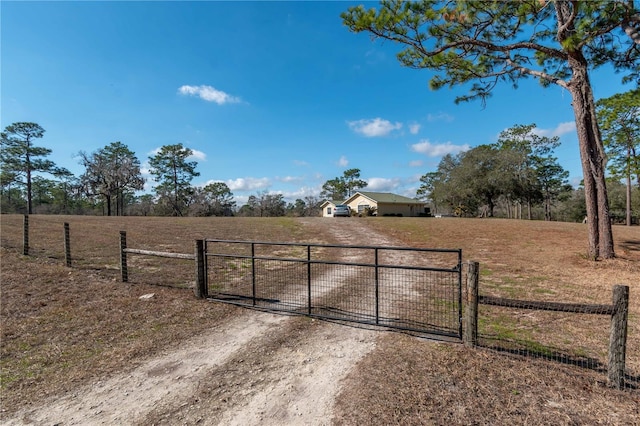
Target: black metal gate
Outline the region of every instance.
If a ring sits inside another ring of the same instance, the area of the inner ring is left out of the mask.
[[[443,335],[462,338],[461,315],[462,252],[458,249],[427,249],[396,247],[284,243],[206,239],[205,246],[207,297],[214,300],[265,309],[283,311],[334,320],[350,321],[412,331]]]

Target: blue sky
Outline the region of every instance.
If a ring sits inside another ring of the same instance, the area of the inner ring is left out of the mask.
[[[369,185],[367,190],[414,196],[421,175],[434,170],[443,155],[494,142],[501,131],[518,124],[537,124],[539,134],[560,136],[563,145],[555,152],[575,185],[582,177],[570,94],[556,85],[543,90],[535,80],[522,80],[517,90],[507,85],[499,86],[484,108],[480,101],[455,105],[455,96],[466,93],[465,88],[429,90],[430,71],[402,68],[394,56],[400,47],[389,42],[372,41],[368,35],[350,33],[342,24],[339,14],[357,2],[1,2],[1,128],[18,121],[38,122],[47,132],[38,144],[54,150],[49,159],[79,175],[84,171],[77,158],[80,151],[91,153],[117,140],[132,149],[143,164],[162,145],[181,143],[192,150],[201,175],[192,181],[195,186],[218,180],[227,183],[240,205],[251,195],[264,191],[282,193],[288,201],[320,194],[322,183],[341,175],[346,169],[357,168]],[[620,84],[621,77],[604,68],[591,74],[596,99],[631,89]]]

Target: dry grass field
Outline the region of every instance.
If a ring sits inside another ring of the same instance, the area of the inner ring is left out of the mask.
[[[480,309],[480,332],[484,346],[521,344],[544,357],[515,356],[485,347],[470,349],[459,344],[438,342],[400,333],[376,332],[374,349],[363,354],[341,379],[332,410],[323,420],[298,419],[297,424],[639,424],[640,412],[640,293],[640,227],[614,227],[618,259],[596,263],[585,260],[586,226],[579,224],[477,219],[431,218],[179,218],[30,216],[30,257],[22,256],[22,215],[1,216],[1,329],[0,366],[1,420],[11,419],[17,413],[119,373],[131,371],[151,357],[180,348],[187,339],[226,325],[247,310],[194,298],[192,261],[133,256],[129,259],[129,283],[119,282],[119,230],[126,230],[129,247],[193,254],[195,238],[324,243],[346,243],[337,228],[358,230],[360,238],[352,244],[365,244],[368,233],[384,236],[386,244],[417,247],[462,248],[464,260],[481,262],[480,294],[522,299],[604,304],[610,303],[613,284],[625,284],[631,286],[627,357],[628,389],[622,392],[605,387],[606,374],[591,363],[575,365],[554,361],[556,350],[587,359],[606,360],[608,317],[567,313],[548,317],[535,311]],[[237,374],[255,374],[276,362],[270,359],[282,346],[292,353],[303,351],[311,335],[331,336],[320,322],[297,317],[280,327],[275,340],[254,344],[253,353],[261,355],[250,363],[240,357],[216,376],[220,387],[198,386],[197,404],[180,404],[150,412],[134,424],[189,424],[188,419],[199,419],[202,424],[224,424],[217,412],[221,406],[242,407]],[[70,223],[73,268],[64,267],[63,222]],[[188,407],[200,409],[200,417],[186,411]],[[151,300],[140,300],[139,295],[155,293]],[[340,326],[349,333],[357,333],[355,328]],[[277,364],[288,366],[286,358]]]

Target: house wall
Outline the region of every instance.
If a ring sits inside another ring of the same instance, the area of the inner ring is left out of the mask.
[[[351,208],[352,212],[359,213],[365,207],[363,206],[376,207],[377,209],[377,203],[361,195],[359,195],[349,203],[347,205]],[[359,211],[359,206],[361,207]],[[364,211],[361,212],[364,214]]]
[[[335,205],[332,203],[326,203],[322,208],[322,217],[333,217],[333,212],[335,208]],[[329,212],[330,210],[330,214]]]
[[[405,217],[415,217],[419,215],[424,212],[424,206],[415,204],[409,204],[387,203],[389,204],[379,203],[378,206],[378,216],[382,216],[392,214],[396,215],[401,214]]]
[[[413,203],[379,203],[361,194],[356,194],[352,200],[347,204],[355,214],[361,213],[364,214],[365,207],[368,206],[376,209],[378,216],[389,215],[396,215],[400,214],[405,217],[416,217],[424,214],[426,204],[422,203],[415,204]],[[330,202],[325,202],[322,208],[322,217],[332,217],[335,204]],[[331,213],[328,213],[327,207],[331,207]]]
[[[391,203],[378,203],[368,198],[361,195],[359,195],[347,204],[356,213],[360,212],[365,206],[376,207],[378,216],[389,215],[394,215],[401,214],[406,217],[416,217],[423,213],[425,205],[423,204],[413,204]],[[359,210],[359,205],[362,208]]]

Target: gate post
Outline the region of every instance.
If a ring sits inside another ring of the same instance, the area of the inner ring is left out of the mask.
[[[126,231],[120,231],[120,257],[121,279],[123,283],[128,281],[127,258],[126,250],[127,246],[126,239]]]
[[[29,216],[25,214],[24,216],[23,223],[23,255],[28,256],[29,254]]]
[[[613,289],[613,312],[611,320],[610,341],[608,356],[608,386],[620,389],[624,388],[627,329],[628,312],[629,296],[629,286],[617,285]]]
[[[205,269],[205,259],[206,259],[204,251],[204,240],[198,238],[195,242],[195,261],[196,275],[195,296],[198,298],[205,298],[208,296],[207,291],[207,287]]]
[[[311,265],[311,246],[307,244],[307,306],[307,311],[308,315],[312,315],[312,287],[311,282],[312,284],[311,274],[312,270]]]
[[[67,268],[72,266],[71,257],[70,240],[69,223],[65,222],[64,225],[64,242],[65,258]]]
[[[478,319],[478,294],[479,272],[479,263],[470,261],[468,264],[468,272],[466,284],[467,292],[464,341],[465,345],[473,347],[477,345],[478,331],[477,327]]]

